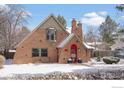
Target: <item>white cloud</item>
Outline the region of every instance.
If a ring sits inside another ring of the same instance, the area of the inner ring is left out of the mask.
[[[105,16],[103,16],[103,13],[105,15],[105,11],[104,13],[100,12],[92,12],[84,14],[82,20],[81,18],[82,23],[86,24],[87,25],[98,26],[103,22],[105,21]],[[101,13],[102,15],[98,14]]]
[[[90,12],[92,13],[88,13],[84,14],[84,17],[97,17],[98,15],[94,12]]]
[[[124,16],[121,16],[117,19],[121,20],[124,20]]]
[[[104,16],[106,16],[108,13],[106,11],[97,12],[101,15]]]
[[[124,16],[121,16],[121,18],[124,18]]]

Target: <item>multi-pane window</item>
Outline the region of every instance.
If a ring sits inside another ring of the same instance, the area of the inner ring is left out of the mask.
[[[55,28],[48,28],[47,31],[46,35],[47,33],[47,40],[55,40],[56,38],[56,32]]]
[[[42,48],[43,49],[33,48],[32,51],[32,57],[47,57],[48,55],[48,49]]]
[[[32,51],[32,57],[38,57],[39,55],[39,49],[33,48]]]
[[[43,57],[47,57],[48,54],[48,50],[46,49],[41,49],[41,56]]]

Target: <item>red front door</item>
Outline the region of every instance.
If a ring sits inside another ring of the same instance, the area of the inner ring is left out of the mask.
[[[71,56],[73,63],[76,63],[77,61],[77,45],[76,44],[72,44],[71,47]]]

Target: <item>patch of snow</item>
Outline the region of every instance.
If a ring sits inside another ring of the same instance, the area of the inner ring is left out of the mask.
[[[9,50],[9,52],[16,52],[16,50]]]
[[[12,59],[6,59],[4,64],[7,65],[13,64],[12,63]]]
[[[94,59],[96,58],[91,59],[91,61],[92,65],[86,66],[88,65],[78,64],[56,64],[58,63],[54,64],[30,64],[32,63],[28,64],[16,64],[8,65],[4,65],[4,68],[0,69],[0,77],[10,77],[16,74],[28,75],[31,74],[46,74],[54,72],[75,72],[84,73],[95,72],[99,69],[100,71],[100,69],[104,70],[108,70],[111,69],[109,70],[122,69],[123,71],[124,67],[124,61],[122,58],[118,64],[106,64],[103,62],[102,61],[98,62]]]
[[[91,46],[97,45],[101,45],[103,43],[101,42],[94,42],[90,43],[92,42],[87,42],[88,45],[93,45]]]

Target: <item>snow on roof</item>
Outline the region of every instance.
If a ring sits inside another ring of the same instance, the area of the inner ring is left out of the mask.
[[[124,42],[120,41],[116,41],[115,44],[112,45],[111,48],[113,50],[124,47]]]
[[[94,47],[90,46],[84,42],[83,41],[84,46],[89,49],[96,49]]]
[[[88,45],[101,45],[103,43],[101,42],[94,42],[90,43],[92,42],[87,42]]]
[[[16,50],[9,50],[9,52],[16,52]]]
[[[67,27],[66,30],[68,33],[71,33],[71,27]]]
[[[61,42],[58,46],[59,48],[63,48],[74,36],[74,33],[72,33],[66,38],[65,39],[65,40]],[[83,41],[84,46],[89,49],[96,49],[94,47],[90,46],[84,42]]]
[[[67,38],[64,38],[66,39],[62,41],[58,46],[60,48],[62,48],[73,38],[74,34],[75,33],[71,33]]]

